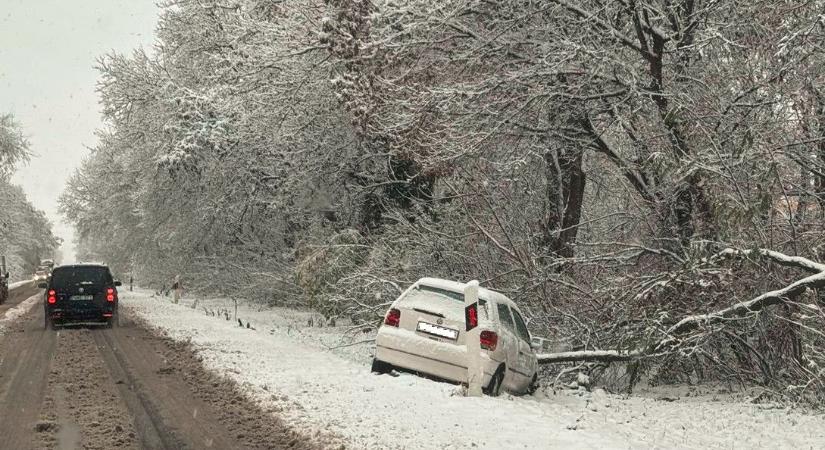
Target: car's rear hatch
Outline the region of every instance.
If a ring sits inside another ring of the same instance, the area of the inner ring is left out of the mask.
[[[67,267],[54,271],[50,289],[55,291],[56,302],[54,308],[69,312],[73,315],[83,316],[87,314],[94,315],[106,306],[107,289],[111,287],[107,269],[103,267],[89,266],[91,267]]]
[[[440,288],[421,285],[411,290],[394,305],[401,312],[399,328],[412,332],[419,336],[450,345],[464,345],[466,332],[464,312],[465,307],[463,294]],[[487,320],[486,301],[480,299],[479,320]]]

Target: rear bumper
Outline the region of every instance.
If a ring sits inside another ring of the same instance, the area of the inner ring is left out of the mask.
[[[426,374],[449,381],[460,383],[467,383],[468,377],[468,370],[466,364],[466,347],[462,345],[443,344],[439,346],[429,339],[413,335],[404,335],[395,330],[381,330],[376,339],[375,359],[397,367]],[[491,359],[489,355],[482,351],[483,385],[487,385],[501,362]]]
[[[46,311],[47,316],[52,320],[58,322],[104,322],[113,316],[116,308],[86,308],[82,309],[60,308],[53,308]]]

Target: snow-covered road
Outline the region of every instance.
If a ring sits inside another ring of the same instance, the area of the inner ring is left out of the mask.
[[[224,309],[235,315],[230,300],[199,300],[198,309],[191,309],[191,298],[176,306],[166,298],[154,298],[148,292],[122,293],[122,305],[178,340],[190,340],[204,360],[206,367],[231,377],[246,389],[248,394],[307,434],[325,433],[340,437],[349,448],[416,448],[427,449],[480,448],[498,449],[603,448],[816,448],[825,445],[825,418],[780,410],[765,410],[756,405],[692,398],[669,403],[641,397],[626,398],[599,393],[540,393],[527,397],[471,398],[462,396],[460,387],[403,374],[396,377],[370,374],[368,344],[329,351],[342,329],[305,328],[310,314],[280,309],[259,311],[249,306],[239,306],[239,317],[256,329],[239,328],[237,321],[206,314],[203,305],[211,312]]]
[[[10,292],[9,300],[0,305],[0,336],[4,333],[9,323],[24,315],[34,307],[42,297],[35,295],[38,291],[33,285],[31,281],[25,281],[11,284],[9,288]]]

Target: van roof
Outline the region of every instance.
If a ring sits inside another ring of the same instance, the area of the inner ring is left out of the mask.
[[[436,278],[426,277],[418,280],[414,285],[423,285],[435,288],[445,289],[451,291],[459,293],[463,293],[467,283],[463,283],[451,280]],[[514,302],[502,293],[481,287],[479,289],[479,297],[486,300],[493,300],[498,303],[503,303],[513,308],[520,310]]]
[[[55,268],[55,270],[58,268],[85,267],[100,267],[107,268],[109,267],[105,264],[101,263],[89,262],[79,262],[81,263],[68,264],[59,266]]]

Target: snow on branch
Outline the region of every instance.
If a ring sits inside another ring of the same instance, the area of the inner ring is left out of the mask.
[[[741,317],[753,312],[760,311],[766,307],[786,302],[792,300],[809,289],[817,289],[825,287],[825,271],[797,281],[781,289],[768,292],[747,301],[741,302],[719,311],[708,314],[696,315],[686,317],[668,329],[666,333],[669,337],[661,341],[656,347],[661,348],[675,342],[677,336],[694,330],[704,325],[711,325],[732,318]]]
[[[643,356],[642,352],[637,350],[631,351],[603,350],[595,350],[591,351],[578,351],[542,354],[537,354],[538,364],[548,364],[580,361],[611,362],[628,361]]]
[[[721,310],[706,314],[692,315],[684,318],[665,331],[666,337],[646,348],[628,351],[606,350],[567,352],[538,355],[538,363],[545,364],[578,361],[609,362],[625,361],[664,352],[679,342],[679,337],[705,326],[716,324],[731,319],[742,317],[761,310],[767,307],[792,301],[807,290],[825,288],[825,265],[802,257],[786,255],[782,253],[766,249],[748,250],[729,249],[717,253],[716,257],[746,257],[754,254],[771,260],[781,265],[803,269],[814,274],[794,282],[783,288],[765,293],[746,301],[740,302]]]
[[[818,273],[825,272],[825,264],[816,262],[803,257],[795,256],[789,256],[782,253],[766,249],[746,250],[727,248],[718,253],[715,257],[731,257],[740,256],[747,257],[755,254],[761,257],[767,258],[783,266],[798,268],[814,273]]]

